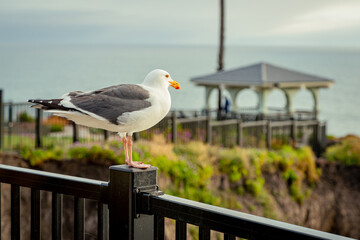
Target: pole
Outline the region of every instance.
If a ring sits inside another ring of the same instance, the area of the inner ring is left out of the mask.
[[[237,145],[241,147],[243,146],[243,135],[242,120],[240,119],[238,120],[237,129]]]
[[[4,146],[4,113],[3,96],[3,91],[4,90],[0,89],[0,150],[2,150]]]
[[[35,138],[35,146],[36,148],[40,148],[42,147],[41,138],[41,130],[42,114],[42,110],[37,108],[36,111],[36,121]]]
[[[172,142],[175,143],[177,142],[177,118],[175,110],[173,113],[172,111]]]
[[[8,149],[12,149],[12,136],[13,120],[13,105],[10,101],[9,105],[8,114]]]
[[[219,50],[218,67],[217,71],[221,71],[223,70],[223,66],[224,48],[224,24],[225,24],[224,20],[224,16],[225,0],[220,0],[220,35]]]
[[[74,122],[72,122],[73,130],[73,143],[75,143],[79,141],[78,133],[78,129],[76,123]]]
[[[220,0],[220,34],[219,49],[218,62],[218,66],[217,71],[222,71],[223,69],[224,48],[224,24],[225,24],[224,20],[224,16],[225,0]],[[217,117],[219,121],[222,117],[221,110],[221,108],[222,91],[219,85],[218,94],[218,110]]]
[[[266,144],[267,142],[267,147],[270,151],[271,147],[272,133],[272,130],[271,121],[268,121],[267,126],[267,139]]]

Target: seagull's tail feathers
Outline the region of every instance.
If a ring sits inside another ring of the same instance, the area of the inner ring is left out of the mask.
[[[70,110],[69,108],[65,107],[61,104],[61,101],[64,99],[52,99],[48,100],[38,99],[29,99],[28,102],[36,104],[31,106],[32,107],[45,110],[59,110],[66,111]]]

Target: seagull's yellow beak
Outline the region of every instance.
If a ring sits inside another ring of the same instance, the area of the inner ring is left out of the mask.
[[[180,89],[180,87],[179,83],[173,80],[170,80],[169,82],[171,87],[174,87],[176,89]]]

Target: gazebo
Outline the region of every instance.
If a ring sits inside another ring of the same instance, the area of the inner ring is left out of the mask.
[[[217,88],[220,97],[222,90],[226,89],[230,94],[233,105],[233,111],[238,111],[239,110],[235,103],[238,95],[241,90],[250,88],[255,91],[258,97],[258,103],[257,110],[259,114],[267,115],[268,111],[266,103],[269,93],[276,88],[281,90],[284,92],[286,99],[285,112],[288,114],[293,114],[294,112],[293,104],[296,93],[301,89],[305,88],[310,91],[314,101],[313,111],[316,117],[319,107],[319,88],[329,88],[334,82],[333,80],[288,69],[272,65],[272,64],[261,62],[259,63],[226,71],[221,71],[213,74],[192,78],[191,81],[200,86],[204,86],[206,90],[205,100],[207,111],[210,107],[209,102],[211,92]]]

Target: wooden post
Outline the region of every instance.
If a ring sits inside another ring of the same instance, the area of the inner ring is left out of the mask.
[[[176,112],[172,112],[172,142],[175,143],[177,142],[177,119]]]
[[[36,148],[40,148],[42,147],[41,134],[42,115],[42,110],[37,108],[36,111],[36,119],[35,136],[35,146]]]
[[[318,158],[320,156],[320,152],[319,147],[320,146],[319,139],[319,135],[320,123],[318,120],[315,126],[314,124],[313,133],[313,149],[315,153],[315,154]]]
[[[223,66],[224,48],[224,27],[225,23],[224,18],[225,3],[223,2],[226,0],[220,0],[220,35],[219,50],[218,67],[217,71],[221,71],[223,70]]]
[[[291,142],[291,146],[294,147],[296,146],[296,121],[294,120],[292,120],[290,135]]]
[[[243,146],[243,137],[242,134],[243,136],[242,122],[240,118],[237,125],[237,145],[241,147]]]
[[[267,143],[266,141],[267,145],[267,147],[270,151],[271,147],[272,133],[272,130],[271,121],[268,121],[267,128]]]
[[[126,165],[119,165],[115,166],[111,166],[110,169],[109,196],[109,235],[110,239],[138,240],[142,239],[147,240],[145,239],[154,240],[154,215],[138,214],[138,201],[136,201],[136,194],[140,192],[142,188],[145,189],[156,186],[156,177],[157,167],[151,167],[146,170],[134,168],[130,168]]]
[[[222,125],[221,128],[221,142],[224,147],[226,147],[226,125]]]
[[[0,150],[2,150],[4,146],[4,113],[3,96],[3,91],[4,90],[0,89]]]
[[[320,129],[321,129],[319,137],[320,147],[320,152],[319,156],[320,155],[326,150],[327,141],[327,137],[326,133],[327,131],[327,127],[326,122],[325,122],[321,124]]]
[[[211,144],[212,138],[212,132],[211,121],[210,114],[207,115],[206,126],[206,143]]]

